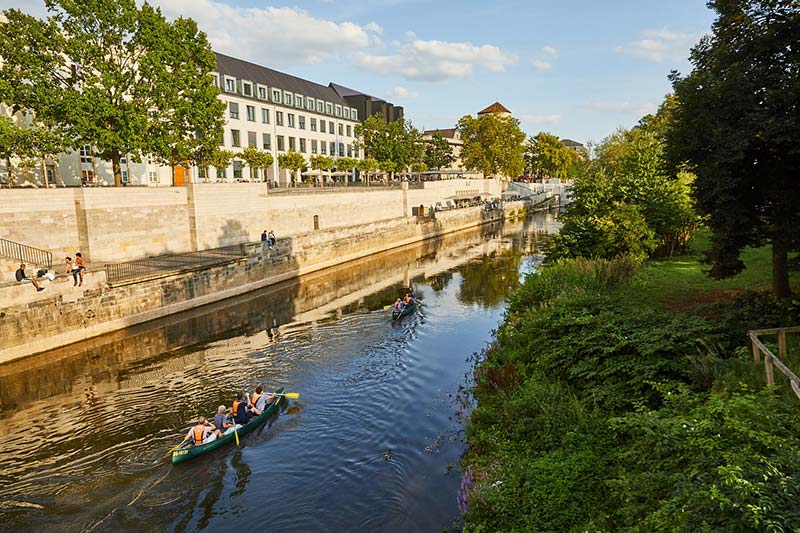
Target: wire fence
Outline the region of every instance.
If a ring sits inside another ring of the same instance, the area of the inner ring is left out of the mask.
[[[235,245],[188,253],[163,255],[119,263],[106,264],[107,279],[109,283],[115,283],[160,275],[178,273],[225,263],[247,257],[247,244]]]
[[[20,261],[20,262],[32,265],[45,267],[52,270],[52,253],[48,251],[40,249],[5,239],[0,239],[0,256]]]

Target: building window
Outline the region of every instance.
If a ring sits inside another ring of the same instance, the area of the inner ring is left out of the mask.
[[[233,162],[233,175],[234,179],[241,179],[242,177],[242,165],[241,161],[235,160]]]
[[[296,94],[295,97],[295,105],[298,109],[302,109],[303,105],[304,99],[302,95]]]
[[[331,115],[333,114],[333,104],[326,102],[326,114]]]
[[[255,107],[253,106],[248,105],[246,108],[247,116],[247,120],[250,121],[255,121]]]
[[[352,135],[352,129],[351,125],[348,124],[346,127],[346,133],[347,137],[351,137]]]
[[[232,146],[235,147],[240,147],[240,131],[238,130],[233,130],[232,128],[231,132]]]
[[[319,113],[324,113],[324,101],[322,100],[317,100],[316,103],[316,111]]]
[[[94,182],[94,173],[92,170],[84,169],[86,170],[81,170],[81,174],[82,182],[85,182],[90,183]]]
[[[242,81],[242,91],[244,95],[249,97],[253,96],[252,86],[251,82]]]
[[[267,87],[259,85],[257,87],[257,95],[258,99],[263,100],[267,100]]]
[[[219,74],[215,72],[211,74],[213,78],[213,85],[218,88],[220,87],[220,81]]]
[[[52,165],[47,165],[46,168],[46,179],[48,184],[55,184],[55,167]],[[127,171],[122,171],[125,172]]]
[[[121,178],[123,183],[128,183],[128,173],[127,169],[121,169]],[[50,182],[50,177],[49,175],[50,171],[48,168],[48,182]]]
[[[273,89],[272,92],[272,101],[275,103],[281,103],[281,91],[278,89]]]
[[[343,114],[345,119],[350,119],[350,113],[349,108],[345,108],[347,107],[343,108]]]
[[[229,117],[232,119],[238,119],[239,117],[239,108],[238,103],[233,102],[229,102]]]
[[[294,151],[296,150],[296,146],[295,137],[288,137],[288,145],[289,151]]]
[[[329,127],[329,133],[331,134],[335,134],[334,123],[333,121],[329,121],[328,123]]]
[[[353,150],[353,157],[358,158],[359,156],[359,151],[357,147],[354,147]]]
[[[345,148],[343,143],[339,143],[339,157],[344,157],[345,153]]]
[[[314,117],[310,118],[310,131],[317,131],[317,122],[316,118],[312,118]]]
[[[295,126],[295,117],[293,113],[288,113],[287,115],[288,127],[294,128]]]
[[[358,120],[358,116],[357,111],[355,108],[351,108],[351,113],[350,113],[352,121],[356,121]]]
[[[335,156],[336,154],[336,143],[334,142],[330,142],[329,149],[330,147],[330,154],[331,156]]]
[[[198,167],[198,178],[204,180],[207,178],[206,171],[206,169],[202,167]]]
[[[293,96],[292,92],[284,91],[284,96],[283,101],[284,105],[291,106],[293,105]]]
[[[279,126],[283,126],[283,112],[279,111],[275,111],[276,124]]]
[[[263,108],[261,108],[261,117],[262,123],[264,123],[268,124],[269,122],[269,109]]]
[[[152,183],[157,183],[158,181],[157,171],[153,170],[149,170],[148,173],[149,182]]]
[[[320,123],[320,132],[322,133],[326,133],[326,122],[325,120],[321,120]]]
[[[322,155],[326,155],[327,153],[327,146],[325,141],[321,141],[320,144],[320,152]]]
[[[280,151],[285,151],[284,140],[284,136],[276,136],[277,142],[277,150]]]
[[[90,145],[85,145],[80,148],[80,159],[81,163],[91,164],[92,162],[91,148]]]
[[[300,152],[302,153],[306,153],[306,139],[302,138],[300,138],[299,141]]]
[[[318,141],[314,139],[312,139],[311,142],[311,153],[313,154],[317,154],[318,146]]]
[[[224,79],[225,81],[225,91],[231,93],[235,93],[236,91],[236,79],[232,77],[227,76],[226,75]]]
[[[257,133],[255,132],[250,132],[249,130],[248,135],[248,146],[251,147],[256,147],[257,145]]]
[[[299,129],[305,129],[305,116],[301,115],[298,115],[298,125]]]
[[[263,133],[262,135],[263,147],[264,150],[271,150],[271,137],[269,133]]]
[[[338,134],[339,136],[343,136],[344,134],[344,130],[343,125],[344,124],[340,123],[338,125]]]
[[[340,105],[336,105],[335,108],[335,116],[337,117],[341,117],[342,115],[342,106]]]
[[[352,145],[348,144],[347,147],[347,157],[352,157]]]

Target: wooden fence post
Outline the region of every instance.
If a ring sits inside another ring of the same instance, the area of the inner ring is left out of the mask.
[[[766,379],[767,385],[774,385],[774,380],[772,360],[772,356],[769,354],[765,354],[765,363]]]
[[[757,345],[755,341],[751,339],[751,341],[753,356],[754,362],[759,363],[760,361],[760,350]]]
[[[786,332],[782,327],[778,333],[779,355],[782,361],[785,359],[787,351],[786,338]]]

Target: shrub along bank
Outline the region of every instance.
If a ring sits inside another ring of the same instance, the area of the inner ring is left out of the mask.
[[[734,292],[740,288],[732,279],[721,293],[714,281],[698,277],[702,267],[691,258],[676,258],[645,267],[626,257],[609,260],[562,260],[529,277],[511,299],[505,323],[476,365],[473,393],[476,405],[468,425],[468,449],[463,458],[463,482],[460,497],[467,531],[612,530],[654,531],[753,530],[789,531],[800,529],[800,420],[797,416],[798,401],[779,378],[776,390],[764,389],[763,369],[753,365],[745,340],[746,328],[800,324],[800,304],[787,302],[776,308],[770,295]],[[685,276],[695,283],[678,304],[667,296],[677,276]],[[755,251],[746,286],[758,286],[758,275],[769,283],[769,271],[757,272],[762,251]],[[691,295],[705,295],[692,304]],[[724,301],[713,303],[712,293]]]

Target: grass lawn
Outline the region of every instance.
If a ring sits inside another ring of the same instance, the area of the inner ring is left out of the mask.
[[[706,230],[700,230],[692,239],[689,244],[690,251],[687,255],[660,260],[652,260],[639,274],[629,290],[629,297],[641,302],[650,302],[657,305],[677,310],[689,310],[703,304],[729,301],[738,294],[750,290],[770,290],[772,277],[771,247],[746,248],[741,257],[746,266],[745,270],[736,276],[722,280],[713,280],[705,272],[710,266],[700,262],[704,252],[710,248],[710,233]],[[796,287],[800,277],[797,273],[791,273],[790,280],[792,287]]]

